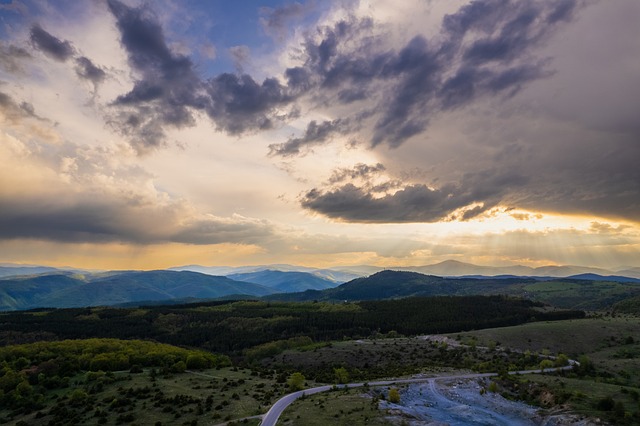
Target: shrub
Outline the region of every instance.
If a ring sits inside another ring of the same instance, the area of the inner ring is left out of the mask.
[[[392,388],[389,390],[388,401],[392,403],[396,403],[396,404],[400,402],[400,394],[397,388]]]

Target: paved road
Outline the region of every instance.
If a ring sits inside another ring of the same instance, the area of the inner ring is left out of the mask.
[[[351,383],[342,385],[326,385],[299,391],[286,395],[276,402],[264,416],[260,426],[275,426],[282,412],[293,402],[304,395],[310,395],[331,390],[335,388],[351,388],[362,387],[366,383]],[[371,382],[367,382],[369,386],[385,386],[397,384],[429,382],[433,383],[436,380],[444,380],[471,379],[497,376],[499,373],[475,373],[473,374],[442,376],[423,378],[397,379]],[[533,374],[548,373],[572,369],[575,365],[579,365],[576,361],[570,360],[569,365],[564,367],[515,371],[509,372],[510,375],[521,374]]]

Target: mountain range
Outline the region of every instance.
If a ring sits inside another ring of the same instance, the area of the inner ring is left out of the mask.
[[[118,273],[85,276],[76,274],[62,273],[33,276],[7,278],[0,280],[0,310],[19,310],[46,307],[60,308],[111,305],[134,302],[156,301],[191,298],[204,299],[213,299],[231,295],[248,295],[257,297],[275,293],[275,291],[259,284],[235,281],[225,277],[209,275],[186,271],[127,271]]]
[[[418,272],[423,274],[447,277],[476,276],[483,276],[492,277],[496,276],[559,277],[568,277],[585,274],[592,274],[602,277],[609,277],[616,276],[640,279],[640,267],[634,266],[622,266],[618,268],[610,269],[571,265],[549,265],[535,268],[521,265],[499,266],[490,266],[478,265],[452,260],[448,260],[434,264],[417,266],[380,266],[364,265],[342,266],[327,268],[315,268],[303,266],[284,264],[255,265],[235,267],[227,266],[214,266],[188,265],[172,267],[166,270],[179,271],[188,271],[217,276],[227,276],[237,274],[244,274],[264,271],[297,272],[305,272],[336,283],[343,283],[359,277],[368,276],[386,269]],[[13,276],[56,272],[57,271],[92,272],[73,268],[55,268],[46,266],[0,263],[0,278]]]
[[[360,265],[317,269],[292,265],[280,264],[233,267],[208,267],[197,265],[189,265],[171,268],[171,270],[187,270],[209,274],[227,276],[233,274],[257,272],[267,270],[307,272],[337,282],[345,282],[357,278],[370,275],[387,269],[402,271],[418,272],[423,274],[447,277],[478,276],[486,276],[490,277],[506,275],[524,277],[568,277],[583,274],[594,274],[602,277],[619,276],[640,279],[640,267],[621,267],[613,270],[591,267],[571,265],[549,265],[536,268],[522,265],[500,266],[488,266],[476,265],[453,260],[447,260],[436,264],[409,267]]]
[[[576,266],[552,266],[537,268],[521,266],[496,267],[480,266],[454,261],[446,261],[436,264],[410,268],[406,267],[380,271],[379,267],[365,265],[340,268],[317,269],[292,265],[274,265],[235,267],[209,267],[193,265],[155,271],[84,271],[76,269],[63,270],[37,265],[0,265],[0,310],[19,310],[46,307],[72,307],[194,301],[206,299],[264,297],[281,300],[359,300],[439,295],[502,294],[535,299],[564,307],[598,308],[607,306],[636,293],[640,286],[640,268],[627,267],[614,275],[614,271]]]

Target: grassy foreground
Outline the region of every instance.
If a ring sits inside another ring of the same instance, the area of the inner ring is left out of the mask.
[[[0,348],[0,423],[22,425],[61,425],[178,424],[183,425],[212,424],[262,413],[278,398],[288,390],[284,379],[272,372],[260,372],[233,367],[227,357],[150,342],[109,339],[90,339],[35,343]]]

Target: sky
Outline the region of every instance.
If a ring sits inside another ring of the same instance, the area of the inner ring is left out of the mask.
[[[584,265],[614,270],[640,266],[640,25],[640,3],[636,0],[460,0],[212,1],[130,0],[0,0],[0,262],[101,269],[153,269],[190,264],[231,266],[284,263],[321,267],[367,264],[390,267],[432,264],[450,259],[484,265]]]

